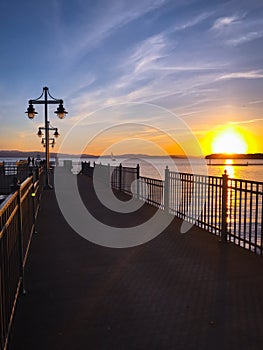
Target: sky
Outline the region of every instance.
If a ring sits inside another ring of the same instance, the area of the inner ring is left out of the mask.
[[[166,152],[173,154],[207,154],[213,152],[214,142],[225,131],[238,135],[247,146],[246,151],[251,153],[263,152],[263,0],[238,1],[158,0],[50,0],[42,1],[34,0],[20,1],[0,0],[0,96],[0,149],[43,150],[39,139],[36,135],[39,127],[44,125],[43,106],[35,105],[38,115],[30,121],[25,113],[29,99],[35,99],[41,95],[43,87],[47,85],[52,96],[64,100],[64,106],[68,112],[65,119],[59,120],[54,113],[57,106],[49,105],[50,124],[59,129],[60,136],[54,151],[73,153],[86,152],[92,154],[100,154],[111,151],[115,154],[128,153],[160,154]],[[221,144],[227,142],[231,151],[231,138],[222,137]]]

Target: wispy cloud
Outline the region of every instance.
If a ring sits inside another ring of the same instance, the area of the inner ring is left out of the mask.
[[[60,39],[60,44],[62,48],[62,52],[66,59],[71,59],[76,58],[85,54],[96,47],[104,40],[110,36],[114,31],[118,30],[129,23],[163,6],[168,0],[151,0],[127,2],[121,0],[117,2],[112,2],[104,1],[100,6],[105,10],[99,12],[99,16],[92,18],[91,22],[87,21],[85,16],[84,18],[80,15],[78,26],[74,26],[74,31],[68,32],[67,24],[64,23],[64,19],[61,15],[62,2],[57,8],[56,15],[57,29]],[[89,11],[89,2],[81,4],[86,7],[78,10],[83,14]]]
[[[245,34],[235,38],[227,40],[227,44],[235,46],[248,42],[254,40],[258,39],[263,37],[263,30],[259,31],[254,31],[246,33]]]
[[[106,76],[102,81],[90,79],[91,84],[95,81],[95,87],[85,89],[85,82],[72,101],[76,117],[72,118],[72,122],[85,115],[99,108],[108,107],[121,103],[138,102],[154,102],[161,105],[168,104],[169,108],[176,110],[184,118],[191,118],[191,116],[201,116],[208,113],[213,104],[221,105],[220,98],[215,90],[210,85],[216,81],[242,78],[249,79],[262,78],[263,74],[261,70],[244,69],[237,72],[231,71],[231,63],[206,51],[208,57],[193,54],[192,59],[187,53],[192,41],[195,26],[206,21],[210,24],[215,12],[204,12],[192,18],[186,17],[174,27],[170,27],[160,31],[154,31],[155,34],[142,36],[136,42],[132,42],[119,52],[111,69],[111,76],[109,80]],[[84,38],[83,51],[91,49],[93,44],[103,46],[103,40],[112,33],[118,26],[118,32],[123,24],[129,20],[124,13],[118,12],[119,20],[107,19],[104,24],[100,18],[98,25],[110,30],[101,35],[104,31],[99,28],[98,33],[94,33],[91,42]],[[232,25],[241,21],[242,15],[235,15],[226,17],[221,17],[213,23],[218,35],[222,35],[226,42],[227,38],[219,29],[236,27],[235,31],[231,30],[231,38],[238,26]],[[200,43],[199,51],[203,45],[210,45],[210,40],[214,40],[211,30],[207,30],[208,26],[201,27],[204,34],[204,41]],[[172,35],[177,31],[182,31],[188,28],[192,28],[187,35],[187,45],[183,46],[180,42],[185,36]],[[77,52],[76,57],[82,55],[82,48]],[[124,116],[115,116],[116,119],[125,120]],[[200,91],[206,89],[204,94],[200,97]],[[180,46],[180,52],[176,50],[177,45]],[[119,19],[123,17],[123,22]],[[131,17],[136,18],[135,14]]]
[[[235,15],[223,17],[218,18],[214,23],[212,27],[213,30],[220,30],[229,26],[240,21],[246,15],[242,15],[240,16],[235,14]]]
[[[263,118],[254,118],[256,119],[251,119],[242,121],[230,122],[230,124],[238,125],[239,124],[249,124],[254,123],[263,122]]]
[[[229,73],[221,76],[216,79],[218,80],[237,79],[256,79],[263,78],[263,71],[261,70],[251,70],[253,71],[237,72]]]
[[[198,66],[196,65],[190,66],[184,65],[186,66],[168,66],[160,67],[161,70],[164,70],[178,72],[192,72],[209,71],[218,70],[218,66],[206,66],[202,65]]]
[[[253,16],[247,12],[241,13],[236,13],[230,16],[226,16],[217,18],[211,28],[211,29],[218,37],[222,39],[224,44],[228,46],[237,46],[263,37],[263,29],[262,31],[263,22],[262,18]]]
[[[166,52],[165,51],[168,45],[167,40],[162,33],[148,38],[138,45],[130,59],[129,64],[133,64],[135,65],[134,69],[134,73],[143,71],[151,69],[156,62],[160,59],[166,56]]]
[[[185,22],[178,25],[177,25],[170,30],[172,31],[178,31],[187,29],[195,26],[203,22],[213,15],[214,13],[214,11],[210,11],[212,12],[204,12],[196,16],[186,20]]]
[[[259,104],[263,104],[263,100],[255,100],[257,101],[251,101],[247,103],[250,105]]]

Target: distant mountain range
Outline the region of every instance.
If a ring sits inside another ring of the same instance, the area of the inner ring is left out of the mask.
[[[33,151],[6,150],[0,150],[0,158],[17,158],[15,159],[31,157],[37,158],[38,154],[41,158],[45,158],[45,152]],[[250,153],[246,154],[211,154],[204,157],[207,159],[263,159],[263,153]],[[97,157],[106,158],[111,158],[111,155],[97,156],[98,155],[86,154],[79,155],[73,154],[59,154],[60,157],[67,158],[99,158]],[[158,158],[162,158],[165,156],[153,156],[145,154],[124,154],[120,155],[114,155],[114,158],[149,158],[153,157]],[[187,158],[186,156],[182,155],[170,155],[171,158]],[[55,158],[58,154],[55,152],[51,152],[50,155],[51,158]]]
[[[16,158],[23,158],[32,157],[36,158],[38,155],[42,158],[46,157],[45,156],[45,152],[33,151],[28,151],[8,150],[0,150],[0,158],[11,158],[9,157]],[[71,158],[76,158],[80,157],[78,155],[70,154],[60,154],[60,156]],[[82,155],[82,157],[97,158],[99,158],[97,156],[86,154],[88,155]],[[57,153],[55,152],[50,152],[50,156],[51,158],[55,158],[57,155]]]
[[[208,159],[263,159],[263,153],[249,153],[247,154],[211,154],[206,156],[205,158]]]
[[[29,151],[9,150],[0,150],[0,158],[18,158],[16,159],[23,158],[32,157],[37,158],[38,154],[41,158],[45,158],[45,152],[33,151]],[[59,154],[60,157],[67,158],[99,158],[97,157],[106,158],[111,158],[111,155],[97,156],[98,155],[84,154],[80,155],[72,154]],[[149,157],[162,158],[165,156],[152,156],[145,154],[123,154],[121,155],[114,155],[115,158],[145,158]],[[186,156],[176,155],[170,155],[171,158],[186,158]],[[51,158],[55,158],[58,154],[55,152],[51,152],[50,155]]]

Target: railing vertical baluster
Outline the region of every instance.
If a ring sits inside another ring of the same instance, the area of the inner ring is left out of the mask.
[[[259,185],[257,182],[256,187],[256,197],[255,214],[255,223],[254,227],[255,235],[255,243],[256,247],[255,249],[257,253],[258,241],[258,205],[259,195],[258,197],[259,189]]]
[[[122,165],[120,162],[119,169],[119,191],[122,191]]]
[[[252,204],[253,198],[253,186],[254,185],[250,184],[249,201],[249,229],[248,227],[249,231],[249,235],[250,249],[251,251],[252,235],[252,206],[253,202]],[[256,243],[254,242],[253,242],[254,244],[253,245]]]
[[[247,235],[247,182],[245,182],[245,191],[244,208],[243,212],[244,224],[244,240],[247,241],[246,237]],[[245,248],[247,247],[247,243],[245,241]],[[250,242],[248,246],[249,248],[250,251]]]
[[[223,181],[222,182],[222,212],[221,219],[222,217],[221,236],[221,240],[224,242],[228,241],[227,240],[227,218],[228,212],[227,214],[228,208],[228,176],[226,172],[225,170],[225,172],[222,176]]]
[[[107,169],[107,177],[106,175],[107,181],[109,183],[105,184],[110,188],[111,188],[111,170],[110,165],[108,162]]]
[[[20,264],[20,270],[21,286],[21,290],[22,294],[25,294],[24,275],[24,263],[23,259],[24,255],[23,248],[23,220],[22,211],[21,192],[21,186],[19,183],[18,188],[18,197],[17,195],[18,201],[18,214],[19,234],[19,240],[18,245],[19,243]]]
[[[32,175],[32,185],[31,192],[32,208],[32,231],[33,229],[35,233],[35,218],[36,220],[35,215],[35,189],[34,178]]]
[[[261,243],[260,250],[261,248],[260,254],[263,255],[263,221],[262,223],[263,219],[263,192],[262,194],[263,190],[263,186],[262,185],[261,200],[261,233],[260,231],[261,235]]]
[[[140,176],[140,166],[141,165],[137,164],[136,171],[136,182],[137,186],[136,186],[137,188],[136,189],[137,197],[139,200],[140,196],[140,180],[139,182]]]
[[[168,166],[166,166],[165,173],[164,190],[164,209],[168,214],[169,212],[169,200],[170,182],[170,172]]]
[[[237,238],[236,233],[236,229],[237,213],[237,192],[238,194],[237,189],[237,181],[236,181],[233,180],[232,180],[231,187],[233,186],[232,183],[234,182],[235,186],[234,184],[234,220],[233,225],[234,223],[233,227],[234,237],[235,237],[234,239],[235,243]]]

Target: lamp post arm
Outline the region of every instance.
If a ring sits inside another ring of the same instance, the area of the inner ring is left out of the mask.
[[[48,130],[56,130],[59,128],[51,127],[49,125]],[[47,128],[43,127],[40,127],[37,129],[41,130],[45,130]]]
[[[63,104],[63,100],[59,99],[61,100],[50,100],[46,99],[48,100],[29,100],[28,103],[31,104],[47,104],[45,103],[50,104],[61,104],[59,103]]]

